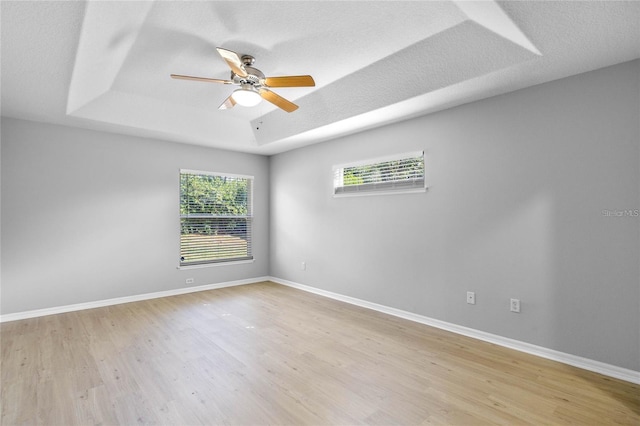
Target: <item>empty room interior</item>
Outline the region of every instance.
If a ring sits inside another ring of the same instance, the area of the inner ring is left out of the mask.
[[[164,424],[169,425],[313,425],[640,424],[640,2],[636,1],[153,1],[1,1],[1,12],[0,425]]]

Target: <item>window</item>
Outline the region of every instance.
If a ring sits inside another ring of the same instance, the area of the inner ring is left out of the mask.
[[[366,195],[395,193],[416,192],[426,191],[425,178],[425,165],[423,152],[413,152],[372,160],[368,160],[334,167],[334,196]]]
[[[185,170],[180,170],[180,266],[184,266],[236,261],[252,260],[252,189],[253,177],[232,175]]]

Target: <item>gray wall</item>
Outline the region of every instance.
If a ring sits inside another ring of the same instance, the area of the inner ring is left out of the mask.
[[[640,209],[640,62],[634,61],[549,83],[272,157],[271,168],[271,275],[277,277],[626,368],[640,370],[640,217],[604,217],[602,209]],[[421,149],[426,150],[429,187],[428,193],[332,199],[332,165]],[[509,313],[509,298],[520,298],[522,313]],[[477,305],[465,304],[466,290],[476,291]],[[301,270],[301,261],[307,262],[307,270]]]
[[[184,288],[187,276],[195,278],[194,286],[266,276],[269,268],[268,240],[269,236],[269,159],[265,157],[25,121],[2,118],[2,180],[2,296],[1,310],[4,314],[174,289]],[[254,263],[183,270],[177,270],[179,251],[179,168],[235,173],[255,176]]]

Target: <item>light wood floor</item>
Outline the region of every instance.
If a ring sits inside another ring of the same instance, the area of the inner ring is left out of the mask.
[[[220,424],[241,425],[276,424],[574,424],[640,424],[640,386],[614,379],[272,283],[260,283],[1,324],[1,424],[71,425],[76,424]]]

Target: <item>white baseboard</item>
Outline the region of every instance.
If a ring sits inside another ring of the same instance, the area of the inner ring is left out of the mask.
[[[491,343],[519,351],[566,364],[636,384],[640,384],[640,371],[631,370],[597,361],[535,345],[439,320],[394,308],[343,295],[274,277],[269,277],[270,281],[351,304],[370,309],[430,326]]]
[[[255,283],[263,281],[269,281],[271,277],[259,277],[255,278],[225,282],[170,290],[115,298],[97,301],[81,303],[56,307],[33,310],[9,314],[0,315],[0,323],[43,316],[83,310],[126,303],[165,297],[196,292],[227,287],[243,285]]]

